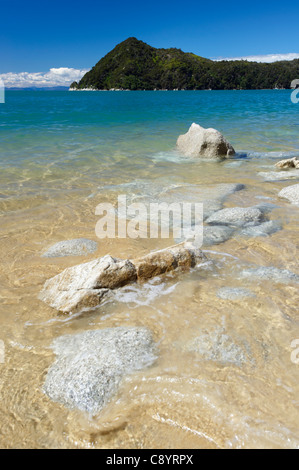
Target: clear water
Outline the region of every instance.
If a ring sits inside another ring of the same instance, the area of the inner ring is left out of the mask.
[[[274,162],[283,157],[299,155],[298,105],[292,104],[289,90],[258,91],[140,92],[6,92],[6,103],[0,106],[0,305],[1,339],[5,345],[5,362],[0,365],[0,446],[5,447],[84,447],[124,448],[259,447],[298,447],[298,365],[291,361],[291,342],[299,336],[298,313],[298,286],[269,280],[261,282],[241,279],[240,272],[248,266],[273,266],[299,273],[297,259],[299,209],[278,197],[280,188],[299,182],[299,178],[265,183],[259,172],[275,171]],[[206,255],[215,262],[212,268],[155,280],[151,283],[117,292],[112,301],[87,314],[63,317],[36,298],[45,280],[69,266],[108,254],[123,258],[136,257],[154,249],[173,244],[173,240],[100,240],[97,254],[85,257],[41,258],[41,253],[55,242],[72,238],[85,237],[97,240],[94,231],[97,218],[94,213],[97,203],[105,201],[115,203],[118,194],[154,201],[169,190],[176,201],[176,186],[184,200],[196,200],[196,187],[213,187],[220,183],[244,183],[246,189],[228,197],[225,206],[250,206],[267,200],[277,206],[268,217],[282,223],[284,229],[268,237],[233,239],[210,248]],[[119,393],[102,413],[93,419],[52,402],[41,391],[47,369],[54,359],[50,344],[55,337],[88,329],[142,324],[152,330],[160,350],[159,360],[154,367],[131,376],[123,383]],[[185,158],[174,149],[178,135],[186,132],[192,122],[219,129],[237,150],[237,156],[225,162],[207,163]],[[196,337],[209,334],[216,345],[223,331],[243,351],[247,360],[238,365],[224,360],[220,362],[187,346],[198,343]],[[228,287],[249,288],[256,296],[234,301],[220,299],[217,295],[219,288]]]

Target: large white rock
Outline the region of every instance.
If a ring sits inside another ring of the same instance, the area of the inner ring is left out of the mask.
[[[41,300],[60,311],[66,313],[75,312],[94,307],[99,304],[103,296],[111,289],[116,288],[136,280],[136,267],[128,260],[119,260],[107,255],[104,257],[68,268],[59,274],[48,280],[45,284],[39,296]]]
[[[279,193],[278,196],[282,198],[284,198],[288,200],[292,203],[295,204],[299,204],[299,184],[294,185],[283,188]]]
[[[225,159],[235,154],[235,150],[220,132],[215,129],[211,128],[206,129],[197,124],[193,123],[186,134],[180,135],[177,140],[177,147],[180,152],[187,156],[196,157],[200,157],[208,159],[218,158]]]

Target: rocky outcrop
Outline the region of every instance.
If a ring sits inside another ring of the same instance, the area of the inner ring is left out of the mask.
[[[295,168],[299,169],[299,159],[296,157],[292,158],[286,159],[280,161],[275,164],[275,167],[282,169],[291,168]]]
[[[282,198],[284,198],[288,200],[292,203],[295,204],[299,204],[299,184],[294,185],[283,188],[279,193],[278,196]]]
[[[156,352],[151,333],[148,329],[140,327],[117,327],[98,330],[90,330],[74,335],[67,335],[56,338],[51,346],[57,357],[55,361],[48,371],[43,389],[50,399],[72,409],[76,408],[94,415],[102,409],[117,392],[122,379],[126,375],[149,366],[156,360]]]
[[[78,238],[80,239],[75,239],[62,241],[58,242],[52,246],[45,252],[42,255],[42,257],[54,257],[75,256],[80,256],[89,254],[94,253],[97,249],[98,245],[95,241],[84,238]]]
[[[207,159],[223,159],[234,155],[235,151],[231,144],[227,141],[221,133],[215,129],[211,128],[206,129],[197,124],[193,123],[186,134],[180,135],[177,140],[177,147],[180,152],[187,156],[195,157],[199,157]]]
[[[136,281],[142,281],[176,269],[187,269],[194,266],[202,261],[206,261],[206,258],[202,251],[190,242],[185,242],[168,248],[151,253],[141,258],[134,260],[120,260],[107,255],[101,258],[66,269],[46,282],[39,296],[41,300],[60,311],[66,313],[73,313],[83,310],[87,310],[96,306],[108,295],[110,291]]]

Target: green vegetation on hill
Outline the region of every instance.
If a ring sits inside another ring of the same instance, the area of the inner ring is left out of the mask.
[[[283,61],[272,63],[262,63],[242,61],[214,61],[206,59],[191,53],[185,53],[179,49],[174,48],[166,49],[160,49],[154,48],[135,38],[128,38],[117,46],[105,56],[88,72],[82,78],[78,83],[73,81],[71,88],[75,89],[92,88],[100,90],[119,89],[139,90],[180,89],[192,90],[213,89],[217,90],[224,89],[253,89],[290,88],[290,84],[293,79],[299,78],[299,58],[292,61]]]

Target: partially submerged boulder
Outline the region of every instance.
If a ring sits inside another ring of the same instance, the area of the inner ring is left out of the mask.
[[[292,203],[295,204],[299,204],[299,184],[294,185],[283,188],[279,193],[278,196],[282,198],[284,198],[288,200]]]
[[[296,157],[292,157],[294,158],[285,159],[280,161],[275,164],[276,167],[282,169],[291,168],[295,168],[299,169],[299,159]]]
[[[101,258],[66,269],[46,282],[39,296],[41,300],[60,311],[66,313],[74,313],[86,309],[86,310],[97,306],[106,296],[110,290],[118,288],[138,280],[142,281],[167,272],[172,271],[178,268],[183,269],[187,269],[193,267],[201,261],[206,261],[206,257],[201,250],[190,242],[185,242],[168,248],[151,253],[141,258],[134,260],[120,260],[107,255]]]
[[[124,376],[151,365],[156,360],[156,352],[151,333],[147,328],[139,327],[118,327],[96,330],[90,330],[74,335],[67,335],[56,338],[51,346],[57,356],[56,360],[48,371],[43,389],[50,399],[72,409],[76,408],[94,415],[102,409],[117,392],[120,383]]]
[[[213,159],[217,158],[223,159],[234,155],[235,151],[231,144],[230,144],[220,132],[215,129],[211,128],[206,129],[197,124],[193,123],[186,134],[180,135],[177,140],[177,147],[179,151],[188,156],[195,157],[200,157],[208,159]]]
[[[52,307],[63,312],[75,312],[85,308],[91,308],[99,304],[103,296],[111,289],[116,288],[136,280],[136,270],[134,265],[128,260],[119,260],[108,255],[104,257],[68,268],[59,274],[50,279],[45,283],[44,287],[39,296],[40,299],[47,303]]]

